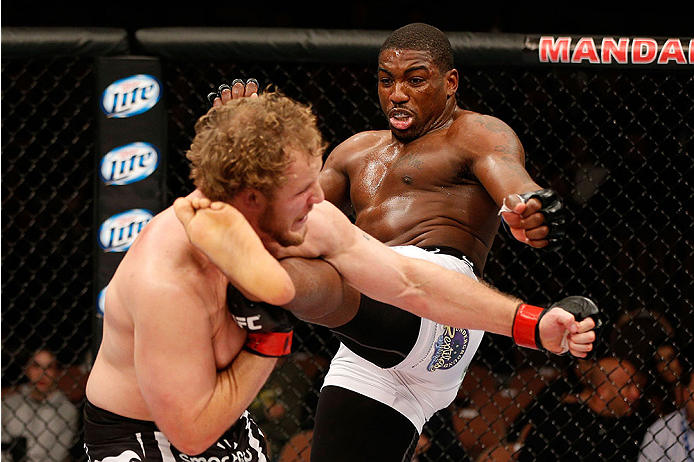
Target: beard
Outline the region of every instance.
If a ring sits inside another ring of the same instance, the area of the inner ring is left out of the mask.
[[[420,135],[409,132],[405,132],[396,130],[391,128],[391,132],[396,139],[404,143],[406,143],[414,140],[418,138],[419,138]]]
[[[278,219],[279,215],[274,205],[270,205],[267,210],[263,213],[258,222],[258,226],[260,230],[278,243],[284,247],[297,246],[303,243],[307,231],[305,227],[299,232],[293,232],[289,230],[289,225]]]

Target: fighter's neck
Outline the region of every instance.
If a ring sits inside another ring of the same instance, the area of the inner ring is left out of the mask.
[[[458,112],[463,111],[458,107],[457,102],[454,96],[447,101],[446,106],[439,117],[435,120],[431,127],[426,133],[439,130],[444,129],[450,126],[457,116]]]

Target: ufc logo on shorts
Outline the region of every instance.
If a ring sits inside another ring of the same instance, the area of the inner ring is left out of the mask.
[[[262,329],[262,325],[255,323],[260,320],[261,316],[257,315],[244,317],[232,315],[234,319],[239,326],[244,329],[251,330],[258,330]]]

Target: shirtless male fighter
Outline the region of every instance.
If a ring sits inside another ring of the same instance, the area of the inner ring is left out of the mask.
[[[500,223],[500,212],[515,238],[535,248],[558,244],[564,222],[561,202],[554,191],[541,188],[526,172],[524,148],[511,128],[497,118],[461,109],[455,100],[459,81],[449,40],[438,28],[417,22],[396,30],[385,40],[378,57],[378,90],[381,106],[389,121],[390,130],[360,132],[338,146],[327,158],[319,179],[327,200],[354,217],[356,226],[405,255],[426,259],[475,279],[481,274]],[[331,365],[319,398],[310,459],[314,462],[374,460],[401,460],[412,451],[426,420],[453,400],[484,333],[470,324],[457,324],[454,329],[362,296],[358,310],[349,306],[357,295],[345,295],[339,311],[341,318],[327,324],[343,343]],[[229,90],[209,98],[217,108],[229,101]],[[243,82],[235,82],[230,91],[243,92]],[[322,323],[303,315],[302,319]]]
[[[360,132],[342,143],[328,155],[320,180],[327,200],[354,217],[357,226],[385,244],[432,259],[447,259],[448,264],[474,279],[480,277],[500,223],[500,212],[514,237],[536,249],[558,244],[564,222],[561,202],[554,191],[542,188],[526,173],[524,148],[513,130],[499,119],[459,108],[456,97],[459,81],[449,40],[438,28],[415,22],[393,32],[384,42],[378,56],[378,94],[382,110],[388,119],[390,130]],[[429,321],[364,298],[355,319],[335,329],[343,344],[333,360],[320,395],[312,444],[311,462],[329,462],[369,460],[368,450],[377,442],[387,441],[390,452],[378,460],[409,460],[424,422],[436,411],[450,404],[482,339],[482,329],[462,324],[454,327],[468,328],[450,336],[454,347],[450,356],[428,345],[449,342],[445,330],[430,334]],[[414,390],[404,405],[393,397],[395,390]],[[438,359],[441,367],[421,367]],[[410,384],[425,383],[419,390]]]
[[[310,110],[287,99],[267,96],[249,110],[237,112],[236,118],[218,111],[200,118],[195,131],[209,135],[208,126],[215,126],[217,137],[197,136],[190,150],[193,179],[215,200],[229,200],[250,190],[259,201],[255,215],[262,222],[256,233],[250,227],[233,229],[227,243],[244,269],[226,275],[189,242],[189,238],[171,206],[157,215],[146,225],[120,263],[106,291],[102,342],[86,386],[85,425],[85,450],[91,460],[187,461],[191,455],[220,460],[268,461],[264,437],[246,410],[276,364],[276,357],[262,355],[263,343],[243,349],[247,337],[227,309],[226,293],[230,282],[250,290],[249,295],[260,293],[265,301],[281,304],[291,301],[296,291],[286,272],[264,247],[259,235],[267,242],[301,243],[307,212],[324,197],[313,171],[321,166],[324,145]],[[190,197],[203,197],[198,189]]]

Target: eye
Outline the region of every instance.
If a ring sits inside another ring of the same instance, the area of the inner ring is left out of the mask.
[[[312,188],[315,182],[314,182],[310,184],[296,194],[298,196],[304,195],[309,192]]]
[[[382,77],[379,79],[379,83],[384,86],[388,86],[392,84],[392,79],[388,77]]]
[[[425,81],[425,79],[418,77],[414,77],[410,79],[410,83],[415,86],[417,86],[423,84]]]

